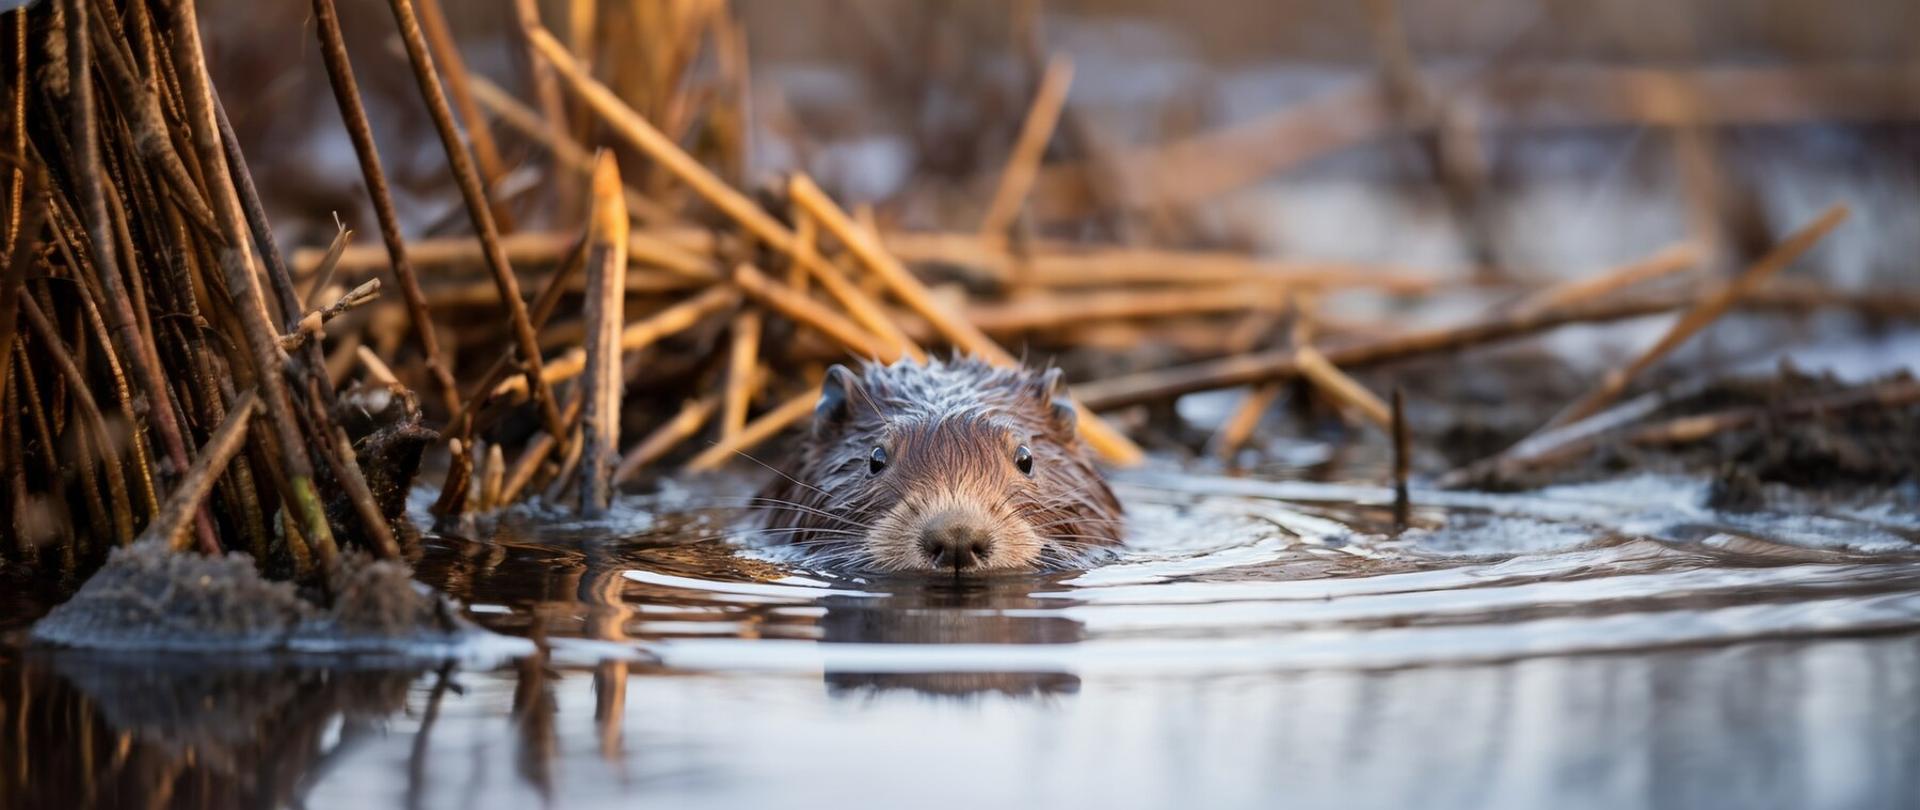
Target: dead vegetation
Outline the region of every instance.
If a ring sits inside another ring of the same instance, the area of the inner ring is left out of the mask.
[[[386,0],[470,235],[411,238],[405,231],[333,0],[313,0],[311,32],[380,230],[378,246],[343,230],[330,246],[282,251],[209,72],[192,0],[53,0],[0,16],[7,73],[5,263],[0,279],[1,552],[24,563],[75,570],[144,534],[208,554],[245,550],[279,574],[319,582],[346,545],[386,559],[406,556],[404,494],[423,453],[447,461],[434,512],[445,523],[537,496],[598,512],[622,484],[723,465],[758,449],[810,414],[824,366],[856,357],[886,362],[957,350],[1001,364],[1058,357],[1076,377],[1082,435],[1111,464],[1135,464],[1178,396],[1251,385],[1244,403],[1207,443],[1229,458],[1283,399],[1313,401],[1395,435],[1421,420],[1355,377],[1395,362],[1444,358],[1558,329],[1678,313],[1672,328],[1557,413],[1536,415],[1537,435],[1455,475],[1464,481],[1566,455],[1568,448],[1631,428],[1633,443],[1685,443],[1773,418],[1739,410],[1668,424],[1614,403],[1645,386],[1648,371],[1728,311],[1841,309],[1887,319],[1920,316],[1914,293],[1856,294],[1780,275],[1848,215],[1839,204],[1744,253],[1713,171],[1681,165],[1704,212],[1690,240],[1572,280],[1534,279],[1503,266],[1482,210],[1491,191],[1473,128],[1648,126],[1679,142],[1678,160],[1712,163],[1711,149],[1690,141],[1705,126],[1790,120],[1870,119],[1912,95],[1886,94],[1907,72],[1827,69],[1566,69],[1482,75],[1465,84],[1418,66],[1387,3],[1372,4],[1379,77],[1256,120],[1152,147],[1104,147],[1068,103],[1076,72],[1066,56],[1030,52],[1030,94],[972,220],[943,230],[905,230],[869,208],[844,206],[804,172],[771,181],[746,175],[754,124],[746,27],[728,3],[515,5],[513,40],[524,54],[528,99],[467,68],[436,0]],[[1350,145],[1397,136],[1419,141],[1475,259],[1464,271],[1254,256],[1185,240],[1093,239],[1059,222],[1147,220],[1164,233],[1180,211]],[[1357,291],[1413,307],[1465,291],[1492,303],[1450,325],[1416,328],[1348,318],[1333,301]],[[1776,415],[1910,402],[1910,384],[1862,400],[1789,402]],[[379,421],[356,420],[368,395],[408,404]],[[502,142],[543,156],[519,168],[502,158]]]

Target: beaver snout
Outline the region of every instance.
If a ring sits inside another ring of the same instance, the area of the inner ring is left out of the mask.
[[[993,538],[991,528],[982,524],[977,517],[958,510],[945,510],[928,517],[920,528],[919,545],[934,569],[964,570],[983,565],[992,551]]]

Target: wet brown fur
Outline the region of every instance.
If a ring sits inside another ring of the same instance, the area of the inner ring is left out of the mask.
[[[836,365],[797,461],[761,495],[760,522],[769,537],[813,550],[823,561],[848,568],[882,571],[940,571],[919,541],[921,530],[936,520],[967,522],[992,536],[988,552],[969,571],[1065,568],[1084,564],[1121,541],[1123,511],[1076,435],[1072,407],[1062,398],[1059,372],[996,368],[976,359],[865,365],[858,374]],[[1022,474],[1015,462],[1015,449],[1025,443],[1033,457],[1032,475]],[[884,448],[889,462],[878,475],[869,471],[873,448]]]

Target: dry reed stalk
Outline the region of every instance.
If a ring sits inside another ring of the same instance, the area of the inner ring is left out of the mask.
[[[497,288],[488,280],[477,280],[440,288],[430,288],[427,292],[428,305],[436,312],[497,306]],[[623,287],[628,296],[642,295],[653,296],[681,294],[709,287],[708,283],[693,281],[677,276],[648,271],[631,271],[625,277]],[[587,289],[584,279],[574,278],[565,283],[562,288],[562,293],[583,293]],[[546,283],[551,277],[523,273],[523,281]],[[497,332],[497,325],[480,324],[468,328],[484,331],[490,334]],[[544,346],[552,347],[550,331],[541,335]]]
[[[1525,316],[1499,315],[1467,323],[1363,340],[1326,349],[1325,356],[1332,364],[1350,369],[1426,355],[1461,350],[1529,335],[1572,324],[1596,324],[1656,315],[1686,306],[1689,299],[1663,297],[1593,302]],[[1291,350],[1276,350],[1145,371],[1076,386],[1084,404],[1103,411],[1201,391],[1292,378],[1300,372]]]
[[[657,461],[678,445],[694,436],[718,409],[719,399],[710,395],[687,401],[676,414],[637,443],[623,456],[614,474],[615,485],[629,480],[642,468]]]
[[[1682,242],[1667,247],[1645,258],[1596,273],[1568,280],[1531,294],[1513,306],[1510,311],[1523,317],[1574,302],[1595,300],[1630,287],[1692,269],[1701,263],[1703,252],[1696,242]]]
[[[2,245],[6,255],[12,255],[21,241],[23,208],[29,181],[28,176],[26,125],[26,101],[28,93],[28,16],[25,12],[10,15],[14,23],[14,73],[12,80],[13,92],[9,106],[11,145],[8,174],[8,210]]]
[[[483,473],[480,477],[480,495],[477,509],[482,512],[491,511],[506,505],[503,497],[506,466],[502,449],[497,443],[488,447]]]
[[[1358,412],[1383,430],[1390,430],[1392,419],[1390,410],[1380,399],[1329,361],[1325,355],[1310,345],[1301,345],[1295,349],[1295,362],[1300,374],[1310,380],[1318,389],[1332,397],[1336,401]]]
[[[122,54],[108,23],[103,20],[92,28],[97,52],[106,57],[98,61],[107,80],[106,84],[133,130],[135,148],[157,171],[168,193],[192,222],[206,233],[214,234],[218,232],[212,211],[201,195],[180,157],[173,149],[166,124],[157,99],[138,75],[126,54]]]
[[[540,109],[540,118],[545,126],[539,128],[556,142],[570,140],[566,111],[557,79],[551,66],[544,61],[531,43],[526,42],[527,67],[531,74],[531,84]],[[577,182],[572,172],[553,172],[554,192],[552,196],[556,202],[563,222],[570,222],[578,204]],[[514,5],[519,36],[524,40],[528,31],[541,25],[538,0],[515,0]],[[479,99],[481,79],[469,77],[470,90],[475,99]],[[470,126],[482,126],[479,118],[469,121]]]
[[[142,333],[131,292],[119,268],[124,248],[119,240],[107,206],[112,187],[101,162],[101,143],[91,77],[90,9],[84,0],[62,0],[67,28],[66,68],[70,76],[70,135],[75,165],[73,182],[84,210],[84,221],[94,272],[104,302],[111,341],[101,348],[131,363],[147,399],[152,418],[147,422],[159,438],[161,447],[176,470],[185,470],[189,463],[185,441],[168,385],[153,354],[146,350],[152,341]],[[210,523],[203,522],[199,528],[202,547],[218,548]],[[101,434],[101,454],[109,456],[115,453]]]
[[[426,102],[448,159],[501,299],[510,318],[518,352],[530,378],[533,397],[549,432],[559,435],[565,432],[557,402],[543,372],[538,339],[529,319],[514,272],[501,247],[500,232],[492,216],[488,197],[454,122],[410,0],[388,0],[405,46],[420,93]]]
[[[793,236],[784,226],[689,155],[668,137],[605,86],[591,77],[553,36],[542,27],[528,31],[529,38],[579,96],[587,102],[618,134],[755,236],[782,253],[791,253]]]
[[[1629,431],[1624,440],[1639,445],[1678,445],[1698,442],[1728,431],[1749,426],[1770,418],[1791,418],[1812,416],[1829,412],[1871,407],[1893,409],[1920,403],[1920,382],[1901,381],[1870,386],[1863,389],[1811,397],[1771,406],[1737,408],[1676,418]]]
[[[523,105],[504,90],[481,77],[469,77],[475,100],[500,122],[545,149],[565,167],[581,177],[590,177],[594,162],[592,154],[569,136],[564,128],[559,131],[551,129],[541,114]],[[637,219],[650,223],[664,223],[677,219],[670,210],[628,186],[623,192],[630,211]],[[548,68],[545,62],[536,57],[535,64]]]
[[[1015,366],[1020,362],[971,324],[937,300],[927,288],[879,245],[869,232],[856,226],[809,178],[799,174],[788,187],[796,203],[805,208],[899,298],[957,347],[999,366]],[[1145,455],[1123,434],[1108,425],[1088,408],[1078,408],[1078,427],[1089,445],[1109,461],[1121,465],[1137,464]]]
[[[621,332],[620,347],[625,352],[637,351],[663,338],[694,327],[710,315],[732,308],[739,301],[739,292],[729,286],[715,286],[696,296],[666,309],[647,319],[627,325]],[[584,368],[586,359],[584,350],[572,349],[555,358],[544,367],[545,383],[560,382],[578,376]],[[527,392],[525,373],[504,380],[492,389],[492,396],[516,395]]]
[[[744,428],[752,392],[752,383],[758,367],[758,352],[761,335],[761,319],[758,310],[748,308],[736,315],[733,323],[723,400],[720,434],[723,439],[732,438]]]
[[[553,434],[541,432],[527,443],[506,474],[500,497],[500,503],[505,504],[518,500],[520,493],[526,489],[558,444]],[[582,407],[581,397],[570,397],[563,415],[569,424],[578,416]]]
[[[1030,243],[1024,256],[1015,257],[1006,247],[975,235],[943,232],[895,233],[885,236],[884,247],[901,260],[916,264],[939,263],[975,269],[1002,283],[1009,283],[1018,264],[1022,283],[1045,288],[1108,287],[1128,285],[1171,285],[1264,282],[1306,288],[1375,288],[1399,294],[1424,294],[1453,282],[1437,273],[1397,267],[1341,262],[1263,259],[1234,253],[1058,243],[1044,240]]]
[[[96,455],[106,471],[106,482],[111,504],[111,523],[116,541],[123,545],[132,540],[134,529],[134,520],[123,466],[113,444],[110,431],[92,394],[84,372],[62,342],[57,328],[44,313],[32,296],[24,296],[19,301],[20,309],[48,355],[54,359],[57,370],[64,376],[73,401],[77,405],[95,444]],[[91,476],[94,463],[82,450],[83,458],[80,466],[83,475]]]
[[[793,255],[789,262],[787,285],[796,292],[803,295],[808,295],[811,269],[817,265],[830,266],[820,259],[818,243],[818,226],[816,220],[803,209],[795,207],[791,212],[795,236]]]
[[[422,353],[430,377],[448,414],[461,410],[458,388],[442,355],[426,303],[409,257],[397,214],[346,50],[333,0],[311,0],[320,50],[336,103],[349,134],[376,217],[390,268],[406,306],[413,335]]]
[[[1022,297],[1006,303],[975,305],[964,310],[966,319],[985,332],[1004,333],[1079,325],[1096,321],[1162,318],[1251,311],[1277,311],[1284,308],[1289,298],[1289,288],[1282,286],[1253,286],[1241,284],[1215,287],[1192,286],[1157,290],[1113,290],[1070,295],[1039,294]]]
[[[286,356],[278,346],[278,332],[270,323],[249,244],[244,212],[231,178],[218,127],[213,90],[200,40],[194,0],[182,0],[174,5],[173,34],[176,45],[174,54],[182,81],[193,145],[212,192],[210,197],[225,245],[218,252],[230,293],[239,296],[234,303],[280,451],[280,462],[294,499],[292,507],[300,519],[302,535],[314,546],[322,566],[331,569],[339,552],[313,483],[313,468],[284,376]]]
[[[38,253],[40,229],[45,222],[48,206],[43,203],[47,184],[38,169],[28,176],[29,167],[23,164],[12,170],[21,180],[22,189],[9,213],[18,238],[10,239],[4,266],[0,266],[0,381],[5,381],[12,358],[18,323],[18,301],[24,289],[27,273]],[[19,204],[24,201],[32,201],[23,213]],[[17,14],[23,21],[26,14]],[[17,130],[24,131],[24,127],[16,126]]]
[[[710,282],[721,278],[716,261],[709,254],[713,248],[700,237],[684,231],[630,231],[628,251],[631,262],[693,281]],[[409,246],[409,261],[414,268],[446,271],[463,265],[484,266],[485,252],[480,242],[470,236],[420,240]],[[580,241],[578,235],[558,232],[524,232],[502,238],[501,246],[508,260],[518,267],[556,264]],[[348,279],[389,267],[388,259],[379,248],[371,246],[349,246],[341,253],[336,272]],[[294,267],[303,274],[312,273],[326,257],[322,251],[310,249],[295,252]]]
[[[1280,385],[1273,383],[1264,383],[1249,391],[1226,421],[1221,426],[1209,443],[1216,457],[1229,461],[1252,436],[1262,418],[1283,391]]]
[[[488,197],[494,221],[503,234],[515,230],[512,218],[503,201],[495,198],[507,173],[491,133],[472,96],[467,69],[438,0],[413,0],[416,4],[417,18],[426,36],[428,50],[443,79],[445,88],[462,123]]]
[[[196,461],[180,480],[160,511],[150,520],[140,537],[140,541],[161,540],[177,551],[185,551],[189,544],[188,523],[193,520],[219,477],[233,458],[244,448],[250,423],[258,408],[258,399],[250,388],[236,398],[229,409],[226,419],[201,448]]]
[[[377,299],[381,286],[380,280],[376,278],[367,281],[344,294],[332,304],[322,309],[313,310],[300,318],[297,331],[281,336],[279,343],[282,348],[290,352],[300,349],[311,341],[324,336],[323,328],[326,323],[356,308],[372,302]]]
[[[1022,207],[1036,177],[1047,145],[1053,135],[1072,82],[1073,68],[1071,60],[1063,56],[1055,56],[1048,64],[1017,139],[978,231],[984,239],[1004,235]]]
[[[821,396],[821,389],[817,386],[791,398],[747,424],[743,430],[730,439],[722,439],[688,461],[684,468],[690,472],[710,471],[729,461],[737,454],[741,455],[797,423],[810,414]]]
[[[585,374],[580,390],[585,403],[582,420],[583,448],[583,473],[580,489],[580,512],[591,515],[604,511],[612,500],[611,471],[618,458],[620,411],[624,387],[620,372],[621,360],[620,333],[623,322],[629,221],[621,193],[620,172],[612,152],[602,152],[592,180],[592,202],[587,263]]]
[[[356,356],[370,378],[379,383],[386,386],[398,386],[402,385],[396,376],[386,364],[370,347],[361,346],[356,349]]]
[[[1609,372],[1598,386],[1548,422],[1548,428],[1565,425],[1596,413],[1614,400],[1642,372],[1717,319],[1740,300],[1809,250],[1847,217],[1848,208],[1836,203],[1807,225],[1790,235],[1738,277],[1704,295],[1672,325],[1662,337],[1622,367]]]
[[[340,226],[328,248],[310,274],[312,278],[305,293],[299,296],[305,310],[316,309],[320,304],[319,298],[331,283],[343,253],[352,239],[353,230]],[[296,263],[299,256],[296,252]]]
[[[873,337],[851,321],[809,298],[776,283],[750,265],[741,265],[735,269],[734,283],[741,291],[792,320],[817,330],[858,357],[876,359],[884,363],[891,363],[903,356],[898,349]]]

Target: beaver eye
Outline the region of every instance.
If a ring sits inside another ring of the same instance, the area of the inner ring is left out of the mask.
[[[1014,454],[1014,462],[1016,466],[1023,474],[1032,475],[1033,459],[1030,449],[1024,444],[1017,447]]]
[[[888,455],[883,447],[875,446],[869,457],[869,464],[870,474],[878,474],[888,465]]]

